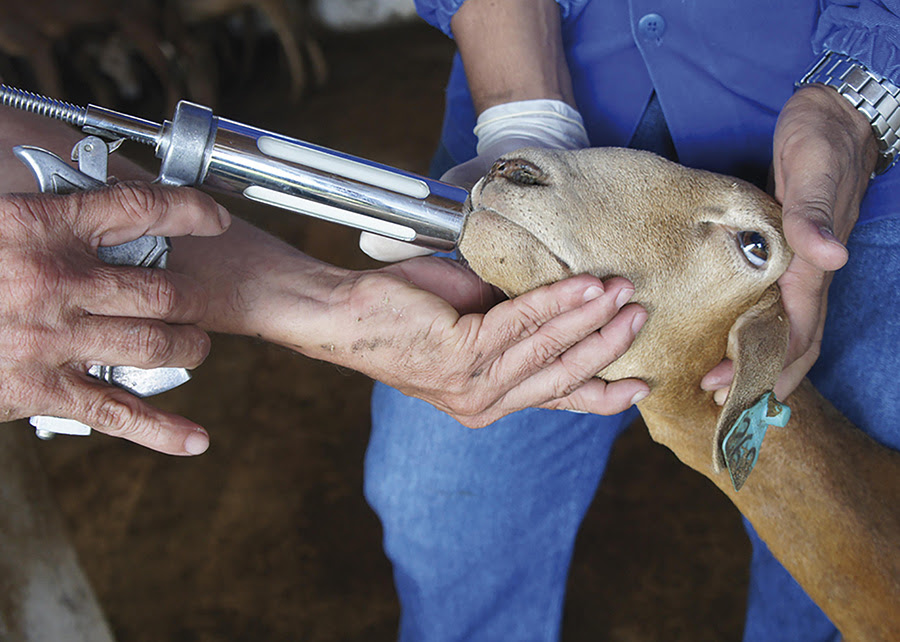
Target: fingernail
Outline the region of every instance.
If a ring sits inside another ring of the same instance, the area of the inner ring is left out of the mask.
[[[227,209],[222,205],[217,203],[218,215],[219,221],[221,226],[225,228],[229,227],[231,222],[231,216]]]
[[[623,307],[631,298],[634,294],[634,289],[629,288],[625,288],[620,291],[617,297],[615,303],[618,308]]]
[[[720,406],[724,405],[727,399],[728,393],[730,388],[721,388],[716,390],[713,396],[715,403]]]
[[[647,313],[637,313],[632,321],[631,328],[633,333],[636,334],[639,332],[644,325],[647,319]]]
[[[601,286],[594,285],[586,289],[583,295],[583,299],[585,303],[598,298],[604,294],[604,290]]]
[[[819,233],[821,237],[827,241],[843,245],[836,237],[831,229],[824,225],[819,227]]]
[[[631,405],[634,405],[646,398],[649,394],[649,390],[644,389],[646,390],[642,390],[635,394],[631,400]]]
[[[186,438],[183,446],[185,451],[186,452],[191,455],[199,455],[205,452],[209,446],[209,436],[205,431],[197,430]]]

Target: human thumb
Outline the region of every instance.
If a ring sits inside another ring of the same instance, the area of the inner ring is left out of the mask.
[[[830,212],[825,212],[823,202],[828,202],[814,197],[805,199],[806,193],[796,196],[786,195],[783,211],[783,222],[785,237],[795,254],[814,266],[824,271],[834,271],[840,269],[847,261],[849,256],[847,248],[835,235],[832,225]]]

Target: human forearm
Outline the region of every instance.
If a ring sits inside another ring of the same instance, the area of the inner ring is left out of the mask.
[[[562,44],[559,8],[554,0],[507,0],[503,2],[488,0],[467,0],[452,19],[451,27],[463,61],[477,113],[493,106],[514,101],[546,98],[560,100],[576,107],[569,73]]]
[[[262,318],[261,311],[273,308],[270,298],[280,294],[278,276],[291,277],[295,283],[301,282],[309,289],[322,284],[322,278],[304,278],[310,273],[331,268],[291,248],[282,242],[242,221],[235,221],[235,228],[229,233],[216,238],[173,238],[173,250],[169,263],[170,268],[202,282],[214,295],[210,299],[204,325],[216,331],[256,335],[277,332],[270,328],[270,320]],[[0,107],[0,189],[0,193],[37,191],[35,180],[29,169],[8,151],[16,144],[38,145],[63,157],[84,134],[62,123],[10,108]],[[152,180],[154,176],[120,153],[110,156],[110,174],[120,180],[131,179]],[[304,293],[294,288],[291,295],[299,297]]]
[[[351,275],[349,271],[318,261],[269,234],[236,218],[230,230],[216,239],[183,238],[173,239],[172,269],[189,275],[200,282],[209,295],[209,305],[202,325],[211,331],[252,336],[291,347],[310,356],[318,356],[310,344],[318,338],[321,343],[328,327],[327,316],[341,286],[347,283]]]
[[[372,271],[354,272],[324,264],[237,220],[227,234],[214,240],[176,239],[173,268],[192,274],[209,293],[210,304],[203,325],[211,330],[256,336],[313,357],[351,368],[426,400],[472,427],[481,427],[516,409],[538,405],[611,413],[627,408],[637,394],[646,392],[646,384],[631,380],[607,384],[591,377],[627,348],[647,314],[634,305],[617,314],[634,288],[621,278],[605,285],[586,274],[495,306],[497,296],[470,271],[447,259],[423,258]]]

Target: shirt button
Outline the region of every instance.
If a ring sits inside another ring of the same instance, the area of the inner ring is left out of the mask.
[[[639,21],[638,26],[638,31],[644,39],[656,41],[660,40],[666,28],[666,23],[664,19],[661,15],[655,13],[651,13],[643,16]]]

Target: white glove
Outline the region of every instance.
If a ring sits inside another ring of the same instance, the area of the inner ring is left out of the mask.
[[[502,104],[489,108],[480,114],[473,132],[478,140],[476,148],[477,156],[450,169],[440,179],[469,189],[486,174],[497,158],[509,152],[525,147],[538,147],[556,149],[577,149],[589,146],[589,140],[580,114],[568,104],[555,100],[539,99]],[[360,236],[360,248],[369,256],[380,261],[393,262],[433,253],[428,249],[363,231]]]

